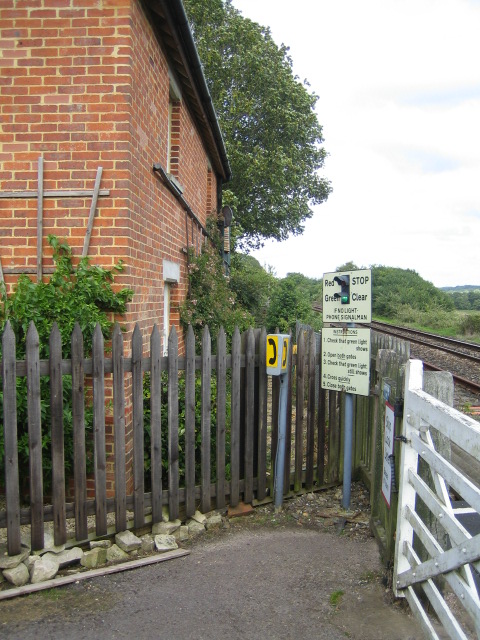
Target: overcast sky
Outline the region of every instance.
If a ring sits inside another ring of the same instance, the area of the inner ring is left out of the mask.
[[[327,158],[323,173],[332,183],[333,191],[326,203],[316,207],[313,218],[307,222],[304,234],[281,243],[267,243],[263,249],[253,254],[264,265],[271,265],[279,278],[292,271],[317,278],[350,260],[360,267],[374,264],[413,269],[438,287],[480,283],[480,0],[295,0],[232,0],[243,15],[270,28],[275,42],[289,46],[296,76],[307,80],[318,97],[317,114],[323,128]]]

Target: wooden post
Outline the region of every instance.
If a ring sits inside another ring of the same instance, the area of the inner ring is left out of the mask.
[[[161,433],[161,340],[160,333],[156,324],[153,328],[150,340],[150,350],[151,372],[150,378],[151,390],[151,401],[150,405],[151,425],[151,481],[152,513],[153,523],[161,522],[162,518],[162,456]]]
[[[16,374],[16,365],[15,336],[9,320],[7,321],[2,338],[2,349],[3,357],[1,362],[3,387],[3,413],[5,476],[5,489],[7,521],[7,549],[9,555],[16,555],[21,553],[20,520],[19,482],[18,455],[17,428]]]
[[[238,327],[235,327],[232,343],[232,383],[231,406],[231,485],[230,504],[233,508],[238,505],[239,499],[240,451],[239,441],[240,439],[240,391],[241,387],[240,374],[241,340]]]
[[[100,185],[103,169],[100,165],[97,170],[96,178],[93,192],[92,199],[87,227],[82,254],[82,258],[86,257],[88,254],[89,245],[91,236],[98,198],[100,190]]]
[[[52,475],[52,502],[54,518],[54,537],[55,545],[64,545],[67,539],[65,497],[65,474],[63,400],[63,383],[61,370],[62,358],[62,350],[61,335],[56,321],[50,334],[49,343],[50,359],[49,363],[50,385],[51,431]]]
[[[205,513],[209,512],[211,508],[211,453],[210,449],[211,445],[211,339],[208,326],[205,326],[202,336],[202,345],[201,349],[202,355],[201,384],[201,434],[202,438],[201,455],[201,511]]]
[[[142,354],[143,347],[141,331],[138,324],[136,324],[132,335],[132,389],[133,411],[133,469],[134,491],[134,525],[136,529],[144,526],[145,522],[144,506],[145,502],[144,489],[144,430],[143,407],[143,387]]]
[[[186,517],[192,517],[196,511],[195,497],[195,338],[192,326],[189,324],[186,339],[185,380],[185,488]]]
[[[40,155],[38,162],[37,196],[37,281],[41,283],[43,274],[42,271],[43,235],[43,198],[44,194],[43,185],[43,159]]]
[[[126,474],[125,461],[126,457],[125,444],[125,406],[124,373],[124,342],[122,332],[118,323],[115,323],[112,342],[113,368],[113,402],[115,469],[115,519],[117,532],[127,529],[126,504]]]

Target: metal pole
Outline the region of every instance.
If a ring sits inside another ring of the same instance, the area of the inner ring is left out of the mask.
[[[288,390],[288,374],[280,374],[279,379],[280,384],[279,405],[278,430],[278,439],[275,470],[274,493],[274,501],[275,511],[281,510],[283,499],[284,475],[285,458],[286,438],[286,422],[287,412]]]
[[[346,392],[345,403],[344,432],[344,456],[343,479],[343,494],[342,505],[344,509],[349,510],[350,506],[351,484],[352,450],[353,416],[353,394]]]

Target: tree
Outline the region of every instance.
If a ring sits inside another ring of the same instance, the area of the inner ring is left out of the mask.
[[[236,295],[237,300],[241,305],[245,309],[253,316],[256,327],[266,326],[266,318],[270,301],[278,282],[273,273],[269,270],[265,270],[256,259],[252,256],[237,252],[232,255],[230,282],[230,288]]]
[[[398,317],[398,311],[403,306],[408,306],[415,310],[426,311],[433,309],[442,309],[446,311],[451,311],[454,305],[450,296],[438,289],[431,283],[422,279],[415,270],[389,267],[374,264],[372,268],[373,290],[373,314],[394,318]]]
[[[353,261],[349,261],[337,267],[336,270],[338,272],[352,271],[359,270],[359,268]]]
[[[322,130],[315,113],[316,96],[292,73],[292,61],[285,46],[278,47],[273,40],[269,30],[245,18],[232,5],[230,0],[185,0],[185,5],[213,101],[224,136],[233,176],[224,193],[224,201],[235,209],[237,245],[246,249],[261,246],[263,240],[270,238],[280,240],[302,233],[304,221],[313,215],[312,206],[325,201],[331,191],[329,182],[319,176],[326,154],[322,146]]]
[[[273,293],[267,316],[267,329],[273,331],[277,328],[282,332],[292,331],[292,336],[296,337],[296,324],[297,320],[316,329],[321,328],[321,317],[313,311],[312,306],[321,296],[321,282],[310,279],[298,273],[288,273],[285,279],[280,280]]]

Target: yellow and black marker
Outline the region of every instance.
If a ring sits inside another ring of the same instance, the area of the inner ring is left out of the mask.
[[[267,334],[266,351],[266,371],[268,375],[280,375],[287,372],[288,364],[289,344],[290,336],[286,334]]]

